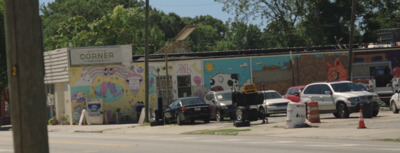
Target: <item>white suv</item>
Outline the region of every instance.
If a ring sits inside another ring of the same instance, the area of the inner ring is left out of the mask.
[[[390,109],[391,109],[393,113],[399,113],[400,105],[400,89],[397,89],[395,92],[395,94],[393,94],[390,100]]]
[[[333,113],[336,118],[348,118],[350,113],[357,112],[361,109],[360,104],[364,104],[367,103],[371,105],[372,109],[372,116],[377,116],[379,112],[380,106],[380,100],[377,94],[362,90],[362,89],[353,83],[349,81],[340,81],[338,82],[328,82],[314,83],[307,85],[301,94],[301,103],[305,103],[309,102],[313,100],[318,102],[318,106],[320,113]]]

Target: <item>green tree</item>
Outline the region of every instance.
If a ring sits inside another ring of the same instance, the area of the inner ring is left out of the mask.
[[[195,51],[212,51],[216,49],[215,47],[216,47],[218,41],[224,40],[228,27],[220,20],[212,17],[213,16],[207,15],[205,16],[197,16],[194,18],[184,18],[183,20],[185,25],[197,25],[197,29],[193,31],[189,38],[192,44],[192,50]]]
[[[361,31],[365,34],[362,36],[362,41],[367,43],[372,42],[377,42],[377,30],[387,28],[400,28],[400,1],[396,0],[365,0],[358,3],[365,8],[365,11],[360,15],[361,19],[360,26]]]
[[[80,16],[71,17],[68,22],[64,22],[60,24],[60,28],[57,30],[57,34],[50,38],[48,43],[54,45],[50,47],[57,48],[68,47],[68,43],[72,43],[75,47],[90,46],[121,45],[124,44],[142,44],[144,32],[142,23],[144,19],[143,15],[138,9],[134,9],[130,8],[126,9],[121,5],[115,7],[112,13],[106,15],[99,19],[92,22],[88,22],[84,17]]]
[[[44,42],[45,44],[45,50],[49,50],[54,49],[55,45],[51,43],[55,40],[50,40],[54,35],[59,35],[58,30],[60,29],[61,23],[68,23],[71,18],[80,16],[84,18],[88,22],[92,22],[99,19],[105,15],[111,12],[117,5],[121,4],[127,7],[131,6],[136,7],[142,6],[143,2],[139,2],[135,0],[56,0],[53,2],[51,2],[46,5],[41,5],[40,9],[42,21]]]
[[[246,39],[247,43],[247,49],[254,49],[263,48],[264,46],[262,41],[261,38],[262,33],[258,26],[251,24],[250,24],[247,29]]]
[[[306,5],[306,0],[251,0],[247,1],[227,0],[214,0],[223,4],[224,4],[223,10],[227,12],[235,15],[235,21],[241,21],[246,22],[252,19],[260,18],[267,23],[267,27],[272,26],[279,26],[279,28],[275,28],[271,34],[281,34],[279,35],[273,35],[270,37],[283,36],[286,38],[279,40],[285,42],[279,42],[278,44],[290,46],[293,46],[298,43],[296,37],[292,36],[294,33],[297,23],[304,18],[305,11]]]
[[[337,44],[336,40],[342,40],[341,43],[348,43],[349,37],[350,16],[351,10],[349,6],[351,6],[351,1],[338,0],[334,1],[318,0],[306,2],[307,6],[307,11],[304,18],[297,26],[297,30],[303,39],[306,45],[318,45]]]

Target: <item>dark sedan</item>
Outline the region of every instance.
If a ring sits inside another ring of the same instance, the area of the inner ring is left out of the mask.
[[[170,123],[171,121],[175,121],[178,125],[182,125],[185,122],[189,122],[194,123],[196,119],[197,120],[203,120],[207,124],[210,120],[211,110],[211,106],[205,102],[202,98],[198,97],[187,97],[183,98],[180,98],[173,100],[169,106],[168,106],[164,112],[164,120],[166,124]]]

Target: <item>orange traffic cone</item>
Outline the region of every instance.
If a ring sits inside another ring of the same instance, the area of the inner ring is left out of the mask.
[[[359,114],[360,112],[359,121],[358,129],[361,129],[366,128],[363,117],[362,110],[361,108]]]

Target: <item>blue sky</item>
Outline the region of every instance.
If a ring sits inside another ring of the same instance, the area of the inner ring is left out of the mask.
[[[193,17],[201,15],[210,15],[221,20],[225,22],[226,21],[231,17],[233,17],[234,16],[222,11],[223,4],[219,3],[213,1],[215,0],[149,0],[150,5],[153,7],[166,13],[174,12],[175,13],[182,17]],[[55,1],[53,0],[39,0],[39,4],[51,2]]]

